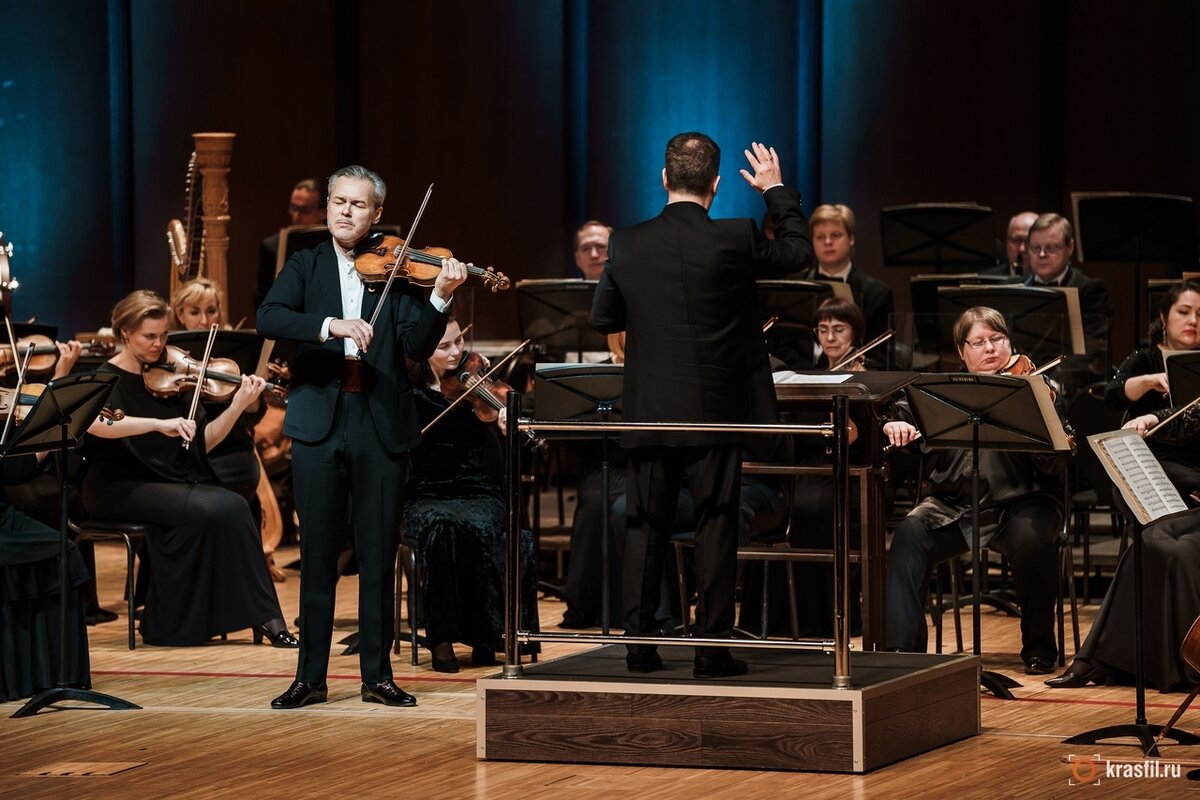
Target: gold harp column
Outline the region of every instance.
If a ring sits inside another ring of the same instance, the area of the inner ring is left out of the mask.
[[[228,294],[228,281],[227,254],[229,246],[228,226],[230,221],[228,177],[235,133],[193,133],[197,161],[197,167],[201,175],[203,238],[203,274],[216,283]]]

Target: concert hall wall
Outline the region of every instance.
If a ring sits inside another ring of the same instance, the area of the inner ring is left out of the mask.
[[[1200,176],[1193,144],[1198,134],[1196,4],[1149,0],[1132,13],[1113,4],[1068,0],[960,3],[952,0],[675,0],[408,2],[65,0],[47,4],[0,0],[5,43],[0,65],[0,228],[17,245],[11,268],[21,283],[13,305],[18,320],[35,314],[71,332],[104,325],[113,300],[135,287],[167,289],[165,223],[182,212],[185,170],[194,130],[237,132],[230,178],[229,318],[251,317],[258,240],[283,224],[291,183],[357,161],[380,171],[390,186],[384,221],[407,225],[428,182],[436,188],[417,239],[521,278],[570,275],[572,230],[588,216],[624,225],[656,213],[664,199],[658,174],[666,138],[682,129],[707,130],[723,147],[722,183],[713,214],[761,216],[760,205],[736,174],[750,138],[773,143],[810,209],[820,202],[846,202],[859,213],[856,264],[892,283],[900,310],[908,308],[907,271],[879,265],[878,214],[882,206],[923,201],[973,200],[996,209],[998,236],[1010,213],[1027,208],[1068,212],[1070,191],[1118,190],[1197,194]],[[514,338],[512,297],[475,298],[479,336]],[[1126,265],[1086,265],[1109,282],[1115,297],[1131,296],[1132,278]],[[1132,302],[1118,303],[1117,360],[1132,344]]]

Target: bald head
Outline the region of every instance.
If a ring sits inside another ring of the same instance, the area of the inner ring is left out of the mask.
[[[1022,272],[1029,272],[1030,266],[1027,250],[1027,243],[1030,229],[1039,216],[1036,212],[1027,211],[1018,213],[1011,218],[1008,226],[1006,238],[1006,251],[1009,264],[1019,264]]]

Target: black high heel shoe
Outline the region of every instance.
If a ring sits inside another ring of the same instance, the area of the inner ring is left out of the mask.
[[[288,648],[298,648],[300,644],[299,639],[290,632],[286,627],[281,629],[277,633],[273,633],[264,625],[260,625],[252,627],[253,639],[255,644],[261,644],[265,636],[273,647]]]
[[[1079,688],[1084,687],[1093,682],[1100,684],[1105,683],[1109,675],[1109,671],[1105,666],[1086,661],[1076,660],[1059,676],[1044,681],[1045,685],[1054,688]]]
[[[432,646],[430,650],[432,657],[432,664],[434,671],[452,674],[460,672],[460,664],[454,651],[452,643],[444,642]]]

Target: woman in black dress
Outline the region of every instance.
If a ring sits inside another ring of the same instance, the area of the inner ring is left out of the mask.
[[[192,393],[157,398],[146,389],[142,368],[158,361],[164,349],[171,311],[164,300],[151,291],[134,291],[113,308],[113,329],[124,348],[98,370],[119,376],[109,400],[110,407],[121,409],[127,416],[111,425],[99,421],[91,426],[85,452],[90,463],[84,480],[83,505],[99,519],[131,520],[155,526],[158,530],[147,537],[152,576],[140,632],[147,643],[167,646],[200,644],[219,634],[252,627],[257,642],[265,636],[274,646],[295,647],[299,641],[288,631],[261,553],[261,537],[244,498],[218,485],[206,453],[226,436],[237,419],[264,388],[263,380],[246,375],[226,411],[210,421],[199,406],[194,421],[186,418]]]
[[[407,535],[418,539],[424,581],[423,594],[427,633],[435,671],[455,673],[460,667],[452,645],[457,642],[470,645],[472,662],[477,666],[496,664],[496,652],[503,650],[503,592],[505,525],[504,503],[496,480],[489,473],[486,455],[493,428],[476,417],[468,400],[461,403],[429,430],[413,456],[402,521]],[[409,364],[422,424],[428,424],[450,405],[441,390],[442,378],[455,373],[467,356],[459,324],[452,317],[434,355],[424,364]],[[532,538],[523,531],[522,544],[524,582],[522,600],[523,628],[535,630],[536,608]],[[503,410],[496,423],[502,433],[506,429]]]
[[[1199,678],[1179,657],[1179,647],[1190,625],[1200,614],[1200,512],[1194,511],[1155,523],[1142,531],[1144,604],[1143,632],[1146,682],[1164,692],[1187,687]],[[1130,417],[1124,427],[1146,432],[1175,411],[1169,406],[1163,351],[1193,350],[1200,346],[1200,282],[1184,280],[1166,293],[1160,306],[1160,316],[1150,328],[1151,346],[1131,353],[1106,389],[1106,400],[1115,407],[1128,409]],[[1053,688],[1074,688],[1105,680],[1114,672],[1126,678],[1134,672],[1134,581],[1132,557],[1127,549],[1087,637],[1066,672],[1045,682]],[[1200,414],[1188,412],[1174,420],[1166,433],[1146,440],[1167,475],[1188,503],[1195,506],[1191,493],[1200,487]]]
[[[1160,305],[1160,316],[1150,327],[1150,346],[1135,351],[1123,362],[1116,375],[1106,388],[1105,399],[1111,407],[1125,410],[1128,418],[1124,428],[1135,428],[1144,434],[1178,410],[1170,405],[1164,359],[1164,352],[1198,349],[1200,345],[1198,322],[1200,315],[1200,282],[1189,280],[1175,285],[1164,295]],[[1200,449],[1197,445],[1197,426],[1183,426],[1172,423],[1171,428],[1147,439],[1147,443],[1169,478],[1189,505],[1196,505],[1190,494],[1200,488]]]

